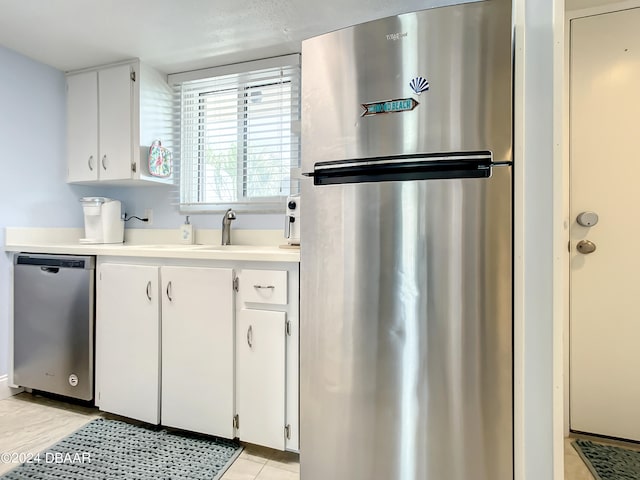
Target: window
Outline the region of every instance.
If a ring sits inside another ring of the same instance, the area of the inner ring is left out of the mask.
[[[168,77],[174,85],[175,110],[180,112],[177,162],[179,166],[180,204],[181,212],[217,211],[232,207],[239,210],[256,211],[283,211],[286,196],[298,190],[296,181],[291,179],[291,169],[299,167],[300,69],[298,54],[266,60],[174,75]]]

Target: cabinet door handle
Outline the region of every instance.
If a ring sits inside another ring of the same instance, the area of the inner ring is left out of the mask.
[[[105,155],[103,155],[101,163],[104,170],[108,169],[107,168],[106,163],[107,157],[106,153]]]
[[[166,292],[167,297],[169,301],[172,301],[171,291],[172,289],[172,283],[170,280],[167,285]]]
[[[151,293],[151,282],[150,280],[147,284],[146,291],[147,298],[150,300],[152,300]]]
[[[252,328],[251,324],[248,328],[246,336],[247,338],[247,342],[249,347],[252,348],[253,335],[252,332]]]
[[[88,159],[88,167],[90,171],[92,171],[94,170],[93,163],[94,158],[92,154]]]
[[[275,289],[275,286],[273,285],[257,285],[257,284],[253,286],[255,289]]]

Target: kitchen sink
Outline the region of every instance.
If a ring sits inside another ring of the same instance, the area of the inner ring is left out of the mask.
[[[183,244],[129,244],[127,245],[123,245],[123,247],[127,248],[144,249],[183,250],[185,249],[188,250],[203,246],[205,245]]]
[[[195,246],[194,244],[195,249],[199,251],[249,251],[251,252],[271,250],[275,247],[271,246],[266,246],[244,245],[205,245]]]
[[[122,246],[124,248],[162,250],[186,250],[209,251],[250,251],[252,252],[269,250],[275,248],[272,246],[236,245],[214,245],[192,244],[130,244]]]

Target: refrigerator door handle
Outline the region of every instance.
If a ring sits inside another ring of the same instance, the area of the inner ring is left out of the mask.
[[[314,179],[314,185],[326,185],[371,182],[466,178],[487,178],[491,176],[491,167],[497,165],[492,162],[492,153],[488,151],[482,152],[466,152],[447,154],[417,154],[321,162],[315,163],[313,172],[302,173]]]

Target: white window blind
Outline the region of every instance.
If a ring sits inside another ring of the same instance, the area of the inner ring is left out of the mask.
[[[181,212],[218,211],[230,207],[240,210],[255,211],[283,211],[286,196],[298,190],[296,180],[291,178],[291,170],[299,167],[300,72],[299,55],[290,55],[285,57],[173,75],[168,78],[174,85],[175,113],[179,112],[178,173],[180,189],[179,200]]]

